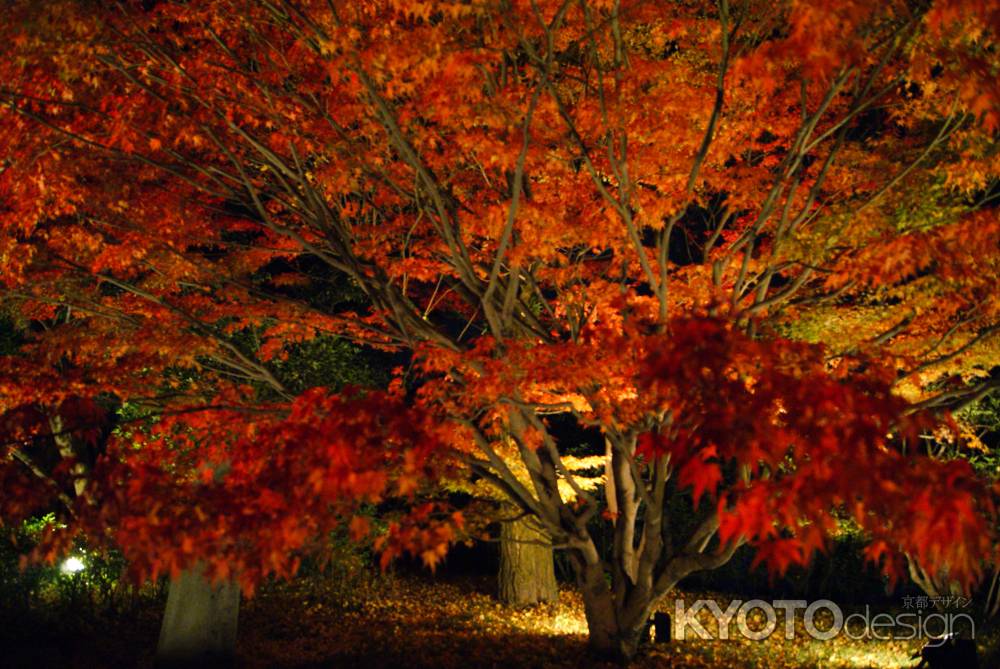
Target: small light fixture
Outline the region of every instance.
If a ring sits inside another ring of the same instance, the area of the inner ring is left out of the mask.
[[[85,569],[85,565],[82,560],[74,556],[68,558],[61,564],[60,571],[64,574],[75,574]]]

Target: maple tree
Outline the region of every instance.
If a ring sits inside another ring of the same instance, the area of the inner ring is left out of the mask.
[[[746,542],[778,572],[821,549],[839,508],[871,535],[870,558],[896,575],[907,558],[967,583],[993,554],[994,490],[961,459],[941,462],[918,453],[926,434],[948,428],[947,413],[996,389],[1000,323],[996,140],[1000,110],[996,41],[1000,8],[978,0],[868,3],[691,1],[379,2],[208,0],[193,3],[129,2],[110,10],[67,1],[9,3],[0,68],[0,138],[6,150],[0,182],[4,304],[35,331],[2,363],[5,461],[3,518],[17,518],[57,499],[72,530],[110,537],[146,576],[206,559],[214,576],[236,575],[249,587],[267,573],[291,574],[299,551],[359,502],[413,494],[423,480],[470,469],[539,521],[576,570],[594,649],[630,658],[656,602],[686,574],[722,565]],[[410,358],[386,393],[289,389],[276,371],[291,348],[331,333]],[[602,506],[566,466],[547,418],[554,413],[600,430],[608,444],[615,503],[613,552],[602,556],[590,532]],[[441,507],[422,505],[381,539],[384,560],[411,549],[435,565],[462,520]],[[153,405],[163,419],[141,429],[94,434],[120,402]],[[317,299],[323,285],[346,277],[371,307]],[[79,455],[87,440],[105,451],[89,465]],[[503,455],[511,442],[526,481]],[[359,538],[369,530],[359,516],[350,523]]]

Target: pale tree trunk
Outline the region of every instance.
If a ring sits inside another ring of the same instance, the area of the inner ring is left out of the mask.
[[[626,663],[635,658],[648,628],[648,624],[659,603],[684,577],[699,571],[718,568],[731,559],[743,539],[709,549],[718,529],[718,517],[715,511],[706,512],[682,545],[675,548],[663,539],[666,484],[670,474],[668,460],[661,457],[651,469],[649,486],[635,478],[633,463],[635,438],[622,439],[619,435],[615,440],[608,439],[607,475],[605,492],[614,522],[613,553],[610,560],[600,555],[591,539],[578,543],[577,552],[572,557],[584,602],[591,649],[604,657]],[[640,529],[636,524],[641,514],[643,521]],[[664,630],[664,636],[670,637],[670,630]]]
[[[731,550],[721,554],[677,557],[669,561],[667,567],[661,572],[653,589],[631,588],[625,596],[611,588],[606,577],[605,567],[598,563],[586,564],[584,559],[575,561],[588,629],[588,640],[591,650],[602,658],[626,664],[636,657],[643,642],[648,638],[652,616],[663,598],[686,576],[697,571],[716,568],[731,558]],[[673,632],[668,628],[657,629],[657,641],[670,640]]]
[[[49,417],[49,424],[52,431],[53,439],[59,451],[61,457],[68,462],[73,462],[71,473],[73,477],[74,493],[76,498],[81,497],[87,485],[89,472],[87,464],[82,460],[74,444],[71,433],[66,431],[61,416],[56,414]]]
[[[591,649],[605,658],[627,662],[637,655],[649,622],[660,603],[680,580],[695,572],[717,568],[728,562],[744,540],[741,536],[722,543],[718,536],[719,523],[718,508],[711,504],[690,505],[696,520],[691,530],[687,521],[675,528],[666,516],[673,497],[679,491],[692,501],[682,486],[668,486],[674,470],[669,457],[660,457],[648,463],[637,460],[637,431],[607,430],[605,493],[614,524],[611,555],[599,548],[590,523],[604,506],[567,468],[542,418],[528,410],[510,412],[508,432],[529,477],[527,482],[508,466],[489,438],[470,423],[475,441],[487,459],[474,459],[474,470],[493,483],[535,526],[533,541],[541,534],[564,550],[572,564],[583,599]],[[572,490],[572,502],[561,489],[560,483]],[[542,440],[525,438],[529,431]],[[662,636],[670,638],[668,629]]]
[[[520,607],[545,602],[554,602],[558,600],[558,589],[555,576],[553,550],[549,536],[532,517],[522,517],[501,523],[499,582],[498,595],[501,602]],[[506,507],[507,513],[513,513],[513,507]]]
[[[214,585],[203,576],[199,568],[183,571],[178,578],[171,581],[156,654],[156,667],[163,669],[175,669],[207,666],[218,667],[231,666],[234,660],[240,595],[239,584],[229,581]]]
[[[993,567],[989,588],[984,605],[985,615],[988,619],[996,618],[1000,613],[1000,583],[1000,564]]]
[[[949,596],[956,597],[970,594],[965,592],[961,584],[949,578],[947,572],[936,574],[928,573],[913,557],[907,556],[909,573],[912,581],[926,593],[930,598],[939,600],[935,604],[936,608],[943,610],[949,608],[940,602],[940,598]]]
[[[619,627],[616,620],[615,604],[607,584],[602,566],[598,564],[585,564],[583,559],[574,560],[580,589],[585,609],[585,616],[588,628],[588,644],[591,650],[600,657],[608,659],[631,658],[635,653],[625,653],[619,644]]]

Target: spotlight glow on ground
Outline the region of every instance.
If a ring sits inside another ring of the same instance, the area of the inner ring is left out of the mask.
[[[65,574],[72,574],[77,573],[85,569],[85,565],[83,561],[76,557],[69,557],[64,561],[60,567],[60,571]]]

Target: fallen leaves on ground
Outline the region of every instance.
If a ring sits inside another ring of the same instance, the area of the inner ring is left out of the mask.
[[[573,589],[562,587],[559,602],[518,610],[501,605],[495,598],[495,579],[485,576],[430,575],[423,572],[403,575],[343,574],[300,578],[291,582],[271,582],[244,602],[239,616],[238,669],[398,669],[464,669],[468,667],[514,667],[527,669],[618,668],[616,664],[597,662],[587,651],[582,599]],[[649,645],[634,664],[635,669],[768,669],[801,668],[844,669],[908,669],[918,664],[909,658],[923,641],[856,640],[843,635],[829,641],[814,640],[805,633],[801,609],[796,619],[794,639],[785,640],[783,612],[778,611],[776,631],[763,642],[741,638],[733,622],[729,640],[687,639]],[[70,620],[51,616],[16,633],[0,634],[3,667],[86,669],[151,666],[163,604],[162,599],[148,598],[129,614],[95,618],[81,611]],[[715,593],[685,591],[677,594],[688,606],[696,599],[714,598],[725,611],[731,598]],[[706,610],[696,617],[714,637],[717,628]],[[750,629],[759,629],[764,619],[758,609],[747,616]],[[980,645],[997,646],[997,634],[979,635]],[[662,610],[673,614],[674,594]],[[817,626],[823,628],[822,616],[817,616]],[[856,626],[851,634],[861,637]]]
[[[240,654],[247,667],[309,668],[355,666],[370,669],[385,667],[522,667],[556,669],[582,666],[611,668],[617,665],[595,661],[587,652],[582,600],[577,593],[564,587],[557,603],[516,610],[497,603],[491,578],[445,578],[411,576],[386,578],[364,596],[346,607],[336,602],[342,584],[291,583],[268,589],[244,606],[240,635]],[[778,629],[766,640],[754,641],[740,637],[734,623],[730,640],[690,639],[650,645],[634,665],[640,669],[667,667],[710,667],[714,669],[817,667],[842,669],[911,667],[916,663],[909,658],[923,643],[919,641],[854,640],[844,635],[829,641],[814,640],[805,633],[800,610],[793,640],[783,639],[783,619],[778,611]],[[725,596],[709,593],[681,593],[688,603],[703,596],[716,598],[724,610],[730,601]],[[748,616],[750,627],[761,624],[757,610]],[[715,630],[704,610],[700,618],[709,632]]]

